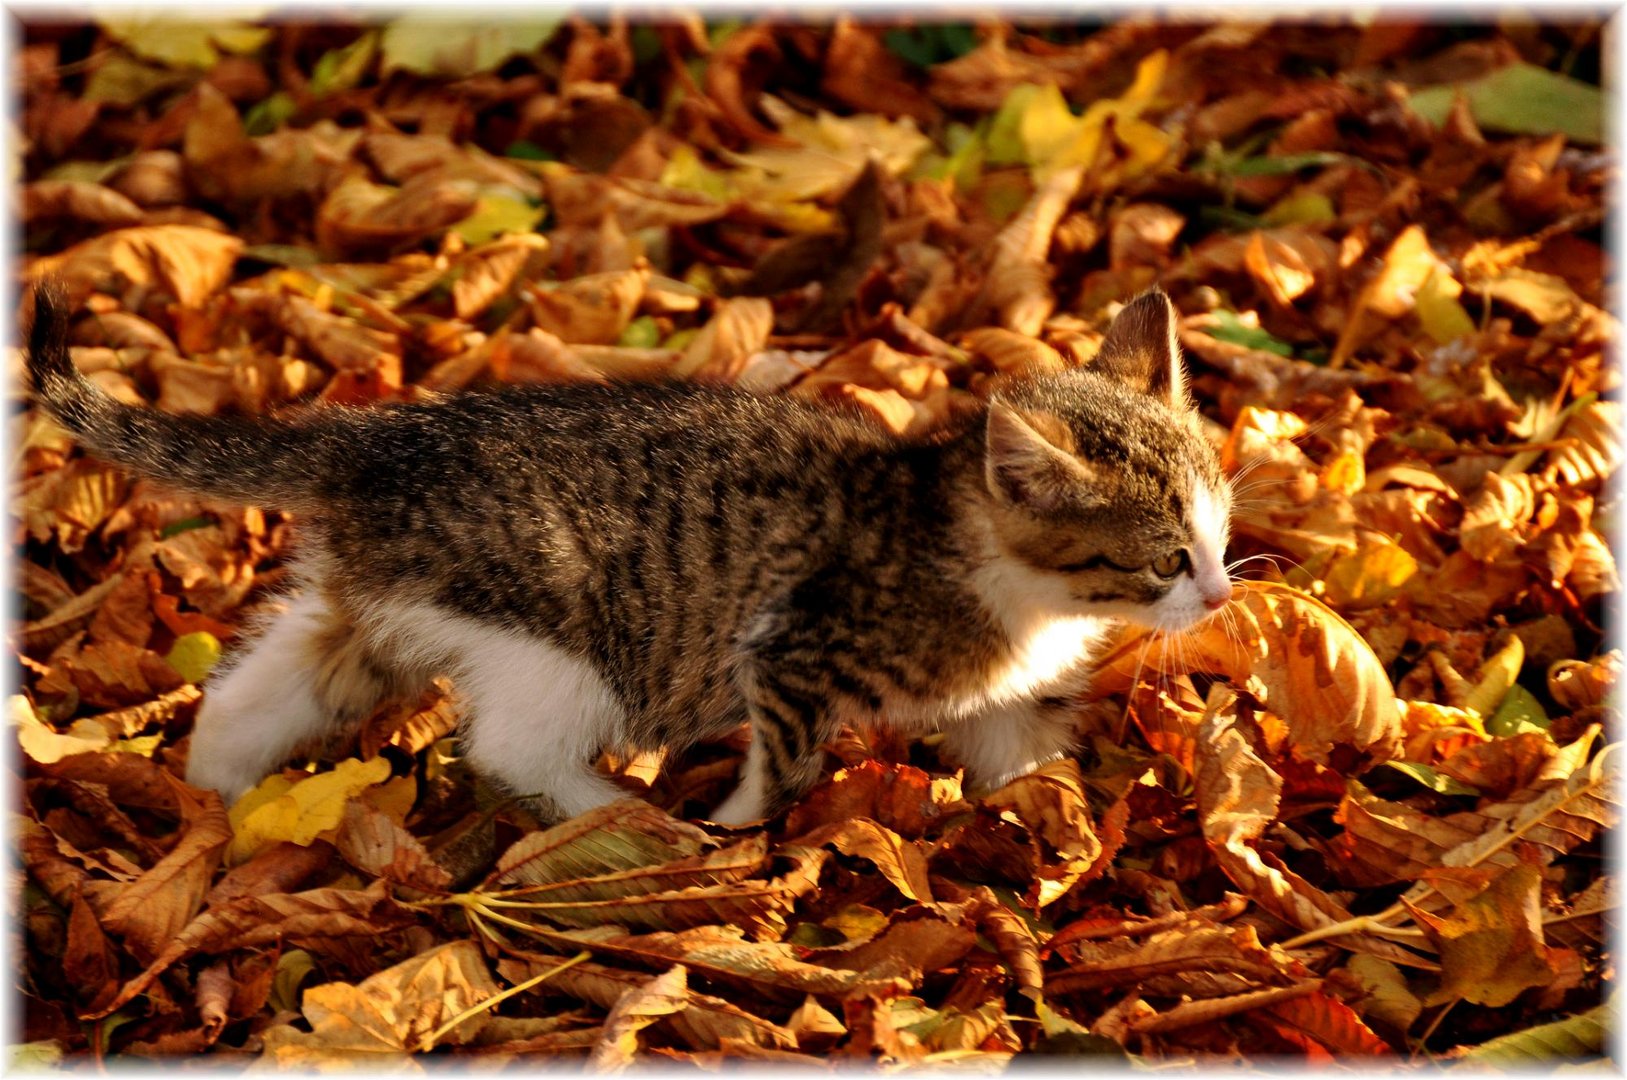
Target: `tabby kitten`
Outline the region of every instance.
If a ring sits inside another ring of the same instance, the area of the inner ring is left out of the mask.
[[[37,291],[29,368],[38,399],[83,445],[108,460],[201,494],[295,511],[303,532],[296,593],[245,653],[210,680],[192,740],[187,780],[233,800],[294,754],[358,724],[385,695],[410,693],[440,672],[452,676],[464,710],[462,749],[475,768],[557,820],[618,799],[620,790],[592,766],[602,748],[680,748],[750,721],[752,736],[740,785],[713,816],[731,825],[771,816],[817,781],[824,743],[845,719],[942,732],[973,786],[995,787],[1071,750],[1070,699],[1083,689],[1090,648],[1114,619],[1183,629],[1226,604],[1231,591],[1221,558],[1228,536],[1229,489],[1185,395],[1172,306],[1161,292],[1146,293],[1119,312],[1095,361],[1082,369],[1008,386],[957,431],[928,441],[897,437],[856,413],[718,387],[684,384],[519,386],[444,401],[364,409],[314,408],[283,419],[174,416],[125,405],[98,391],[71,365],[63,298],[47,286]]]

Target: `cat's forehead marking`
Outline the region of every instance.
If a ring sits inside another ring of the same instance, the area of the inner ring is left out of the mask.
[[[1218,591],[1220,580],[1224,578],[1223,561],[1229,534],[1229,502],[1223,491],[1218,491],[1194,471],[1188,474],[1191,485],[1190,513],[1188,523],[1193,535],[1192,562],[1200,580],[1207,579]]]

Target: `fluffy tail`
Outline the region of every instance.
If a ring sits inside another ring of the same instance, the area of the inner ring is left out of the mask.
[[[67,342],[69,315],[65,295],[56,283],[45,280],[35,290],[35,311],[28,344],[28,373],[36,400],[85,447],[106,460],[172,485],[224,500],[293,509],[309,506],[314,500],[313,468],[319,434],[315,425],[273,421],[173,415],[126,405],[101,392],[73,366]]]

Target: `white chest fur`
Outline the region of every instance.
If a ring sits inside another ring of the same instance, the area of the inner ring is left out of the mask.
[[[973,584],[984,607],[1003,628],[1011,651],[1005,662],[996,666],[980,697],[982,706],[997,706],[1073,688],[1073,681],[1080,666],[1108,628],[1110,619],[1076,614],[1077,608],[1061,578],[1036,572],[1012,560],[995,557],[974,574]]]
[[[1102,619],[1089,617],[1059,617],[1047,619],[1034,619],[1013,633],[1014,628],[1008,625],[1007,632],[1011,639],[1012,651],[1009,662],[998,669],[986,690],[986,697],[993,703],[1007,703],[1018,699],[1045,695],[1064,688],[1105,630]]]

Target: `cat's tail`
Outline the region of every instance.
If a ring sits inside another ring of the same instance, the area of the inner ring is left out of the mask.
[[[127,405],[100,391],[74,367],[68,346],[69,310],[61,286],[48,280],[36,286],[34,312],[27,353],[27,372],[35,398],[82,446],[109,461],[161,481],[218,499],[297,510],[315,503],[314,485],[309,482],[320,439],[314,425],[265,420],[175,415]]]

